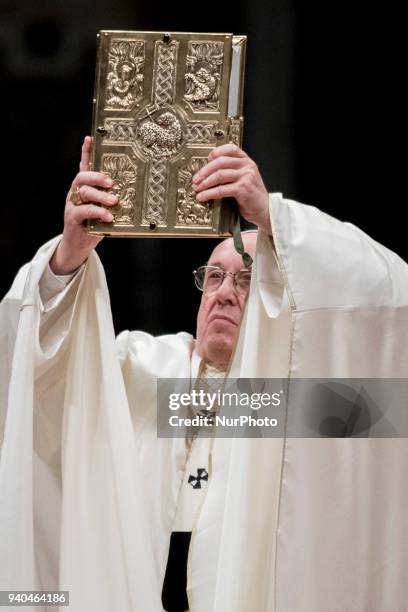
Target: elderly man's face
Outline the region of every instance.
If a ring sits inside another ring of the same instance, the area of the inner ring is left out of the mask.
[[[197,318],[197,351],[201,357],[223,367],[227,366],[233,351],[238,334],[240,322],[246,299],[245,295],[237,291],[232,275],[227,275],[218,289],[211,293],[204,291]],[[236,251],[232,239],[227,239],[219,244],[214,250],[207,264],[217,266],[228,272],[236,272],[244,268],[242,258]],[[252,232],[243,235],[245,249],[253,258],[255,250],[257,233]]]

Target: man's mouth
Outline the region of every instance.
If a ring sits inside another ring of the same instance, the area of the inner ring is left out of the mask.
[[[209,324],[216,320],[222,320],[230,323],[236,326],[237,326],[237,324],[235,320],[223,314],[214,314],[212,315],[211,315],[208,321],[208,325]]]

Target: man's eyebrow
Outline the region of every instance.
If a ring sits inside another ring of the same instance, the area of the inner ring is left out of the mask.
[[[216,262],[207,262],[207,264],[205,265],[216,266],[224,269],[224,265],[220,262],[218,261],[214,261]]]
[[[208,261],[205,265],[210,266],[220,267],[221,269],[225,270],[225,266],[222,262],[218,261],[216,261],[214,262],[209,263]],[[239,270],[246,270],[249,269],[244,267]]]

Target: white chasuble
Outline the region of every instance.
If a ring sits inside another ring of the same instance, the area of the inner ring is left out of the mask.
[[[158,439],[156,425],[156,377],[190,379],[194,339],[186,333],[155,338],[143,332],[122,332],[115,341],[104,271],[95,252],[90,256],[81,274],[70,283],[59,306],[41,302],[37,285],[59,240],[55,239],[40,249],[32,263],[21,270],[1,306],[0,435],[0,590],[69,590],[72,612],[161,612],[161,590],[187,456],[184,438]],[[408,450],[405,438],[306,439],[302,438],[224,439],[216,435],[210,445],[208,486],[193,528],[188,565],[188,595],[191,612],[402,612],[408,609],[408,532],[406,475],[408,471]],[[258,378],[408,378],[408,265],[349,223],[342,223],[311,207],[301,205],[274,194],[270,200],[273,240],[260,231],[251,287],[229,376]],[[37,606],[31,612],[48,610]]]

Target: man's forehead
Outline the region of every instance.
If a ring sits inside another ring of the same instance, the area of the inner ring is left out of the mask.
[[[208,261],[209,264],[225,266],[227,264],[234,264],[239,267],[243,267],[242,256],[236,251],[232,237],[224,240],[214,248]],[[254,254],[257,235],[255,232],[242,235],[245,248],[252,255]]]

